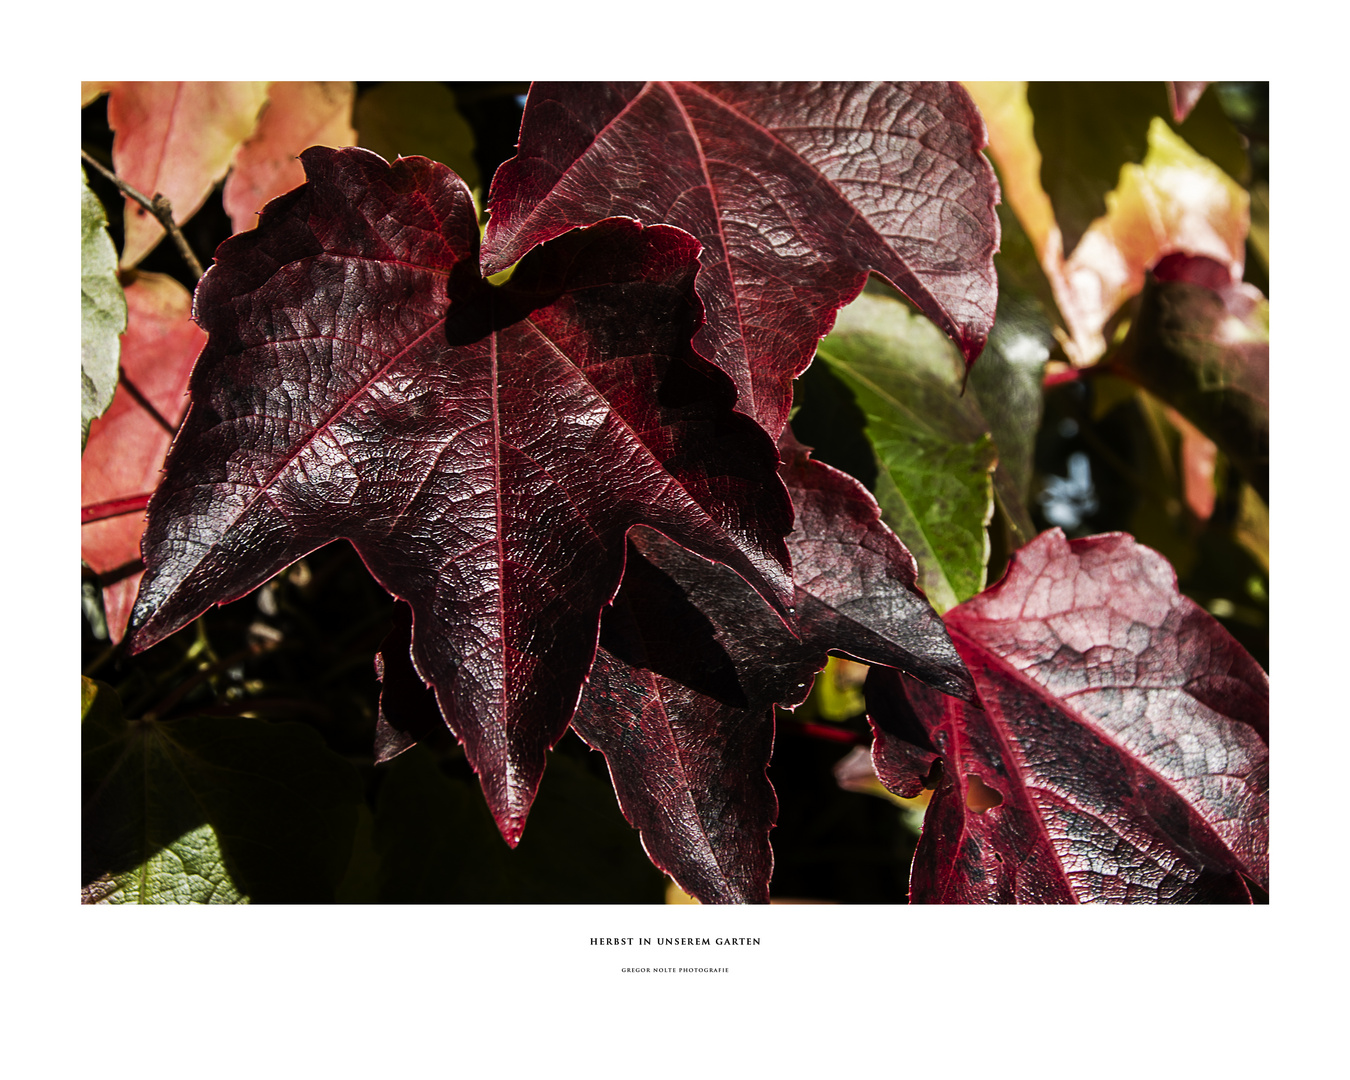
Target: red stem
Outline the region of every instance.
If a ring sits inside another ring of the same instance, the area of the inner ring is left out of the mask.
[[[142,511],[147,507],[152,493],[144,493],[81,507],[81,520],[83,524]]]
[[[794,721],[789,729],[799,734],[824,740],[853,745],[865,745],[869,742],[867,738],[847,729],[805,722]]]

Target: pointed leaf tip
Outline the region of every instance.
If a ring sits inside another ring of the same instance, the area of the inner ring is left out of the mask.
[[[732,385],[688,348],[698,317],[693,240],[675,229],[614,220],[558,239],[522,260],[507,286],[488,287],[477,271],[477,223],[470,192],[448,168],[418,157],[387,163],[367,150],[312,147],[302,155],[308,181],[266,206],[256,230],[228,239],[197,290],[196,316],[210,337],[192,375],[190,410],[166,463],[165,477],[150,504],[144,547],[147,567],[134,615],[133,650],[147,648],[212,605],[236,599],[311,550],[342,537],[351,542],[381,585],[413,608],[412,657],[473,764],[506,842],[517,843],[550,747],[565,731],[595,650],[601,610],[618,588],[627,531],[640,523],[732,568],[783,609],[792,605],[786,545],[792,514],[772,442],[750,419],[734,414]]]

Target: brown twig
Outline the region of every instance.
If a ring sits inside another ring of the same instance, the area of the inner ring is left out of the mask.
[[[122,193],[153,214],[173,240],[189,269],[198,281],[203,275],[203,269],[174,220],[170,200],[157,192],[153,198],[149,198],[127,183],[82,149],[82,158],[97,169],[102,175],[116,185]]]

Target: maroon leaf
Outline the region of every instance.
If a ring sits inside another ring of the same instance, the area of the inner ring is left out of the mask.
[[[191,407],[150,508],[144,547],[147,569],[133,617],[132,650],[145,649],[215,604],[235,599],[318,546],[346,537],[381,584],[413,608],[413,660],[473,764],[505,839],[516,842],[544,766],[544,753],[564,732],[594,653],[601,609],[619,587],[628,528],[648,524],[701,554],[732,566],[785,611],[791,595],[783,541],[791,520],[772,445],[751,422],[731,412],[732,387],[687,347],[700,313],[692,288],[698,244],[678,229],[614,220],[558,240],[525,259],[507,287],[495,290],[477,275],[477,224],[469,191],[447,168],[419,157],[387,163],[365,150],[315,148],[302,154],[309,182],[266,207],[257,230],[226,241],[197,291],[195,316],[210,336],[190,382]]]
[[[1269,498],[1269,345],[1268,304],[1258,289],[1232,275],[1227,267],[1207,257],[1173,253],[1160,260],[1149,274],[1124,343],[1108,362],[1109,369],[1143,386],[1175,408],[1219,447],[1264,500]]]
[[[880,520],[877,505],[857,481],[817,461],[786,431],[779,445],[784,457],[781,473],[794,499],[798,522],[788,541],[798,578],[796,610],[801,639],[796,641],[738,577],[646,531],[635,532],[623,586],[602,623],[601,646],[572,726],[590,745],[605,754],[622,810],[641,836],[652,862],[703,903],[766,902],[773,860],[768,835],[777,814],[777,800],[765,773],[773,743],[773,707],[799,705],[830,650],[872,663],[893,664],[951,692],[973,696],[973,688],[939,619],[917,590],[914,559]]]
[[[914,902],[1208,902],[1251,899],[1238,874],[1268,888],[1268,679],[1253,659],[1203,610],[1177,592],[1174,573],[1163,558],[1120,533],[1070,541],[1053,529],[1019,551],[1001,583],[947,613],[947,625],[976,682],[983,708],[939,695],[913,680],[874,668],[866,685],[878,776],[896,795],[913,796],[927,782],[937,784],[915,858],[910,894]]]
[[[680,226],[704,244],[697,289],[708,315],[694,346],[731,376],[739,392],[737,407],[776,436],[788,418],[792,379],[809,365],[815,343],[830,329],[837,309],[857,296],[871,269],[885,276],[961,346],[969,364],[981,353],[996,307],[997,183],[980,151],[986,140],[983,120],[959,84],[539,83],[532,86],[522,121],[518,156],[504,164],[493,178],[483,253],[484,273],[505,269],[538,242],[616,214]]]

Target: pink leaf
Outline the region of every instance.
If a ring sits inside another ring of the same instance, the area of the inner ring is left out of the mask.
[[[738,408],[776,436],[788,417],[792,379],[809,365],[816,342],[831,328],[836,310],[859,294],[870,269],[885,276],[960,345],[969,364],[981,352],[993,321],[997,292],[992,257],[998,243],[997,184],[984,156],[985,126],[965,92],[956,84],[565,83],[533,85],[523,116],[518,156],[500,167],[492,182],[483,254],[484,273],[503,270],[536,244],[572,228],[618,214],[683,227],[704,245],[697,287],[708,316],[694,346],[731,376],[739,393]]]
[[[946,622],[979,690],[981,707],[944,697],[914,681],[874,668],[867,689],[877,774],[896,795],[914,796],[927,781],[937,785],[915,858],[910,898],[917,902],[1184,902],[1249,899],[1239,875],[1268,888],[1268,679],[1259,666],[1204,610],[1178,593],[1170,565],[1122,533],[1071,541],[1053,529],[1020,550],[1001,583],[947,613]]]

